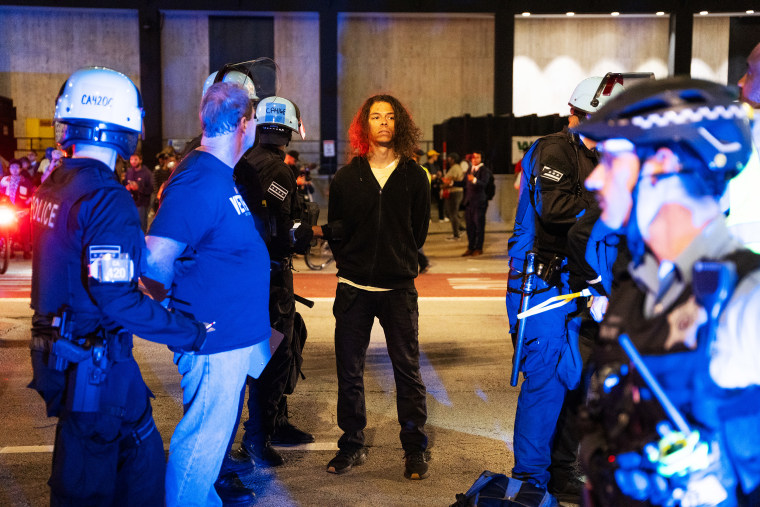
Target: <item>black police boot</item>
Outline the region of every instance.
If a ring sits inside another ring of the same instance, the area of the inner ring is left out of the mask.
[[[225,456],[219,476],[221,477],[231,472],[237,473],[236,474],[241,477],[245,477],[254,473],[255,469],[255,465],[249,454],[244,449],[241,448],[233,450]]]
[[[256,443],[243,439],[241,447],[252,459],[257,466],[268,467],[274,467],[282,465],[284,461],[283,457],[271,446],[271,442],[267,440],[263,442]]]
[[[287,446],[305,444],[314,442],[315,440],[313,435],[299,429],[286,420],[285,421],[276,425],[271,438],[271,443],[276,445]]]
[[[249,488],[245,486],[235,472],[231,472],[219,477],[214,486],[225,507],[247,507],[253,505],[256,501],[255,493]]]

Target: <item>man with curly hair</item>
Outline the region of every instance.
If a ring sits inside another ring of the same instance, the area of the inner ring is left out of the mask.
[[[430,189],[426,173],[412,158],[421,134],[403,105],[391,95],[377,95],[367,99],[355,117],[349,130],[350,141],[356,155],[349,164],[338,171],[331,183],[327,225],[321,231],[329,241],[335,257],[339,280],[333,310],[336,319],[335,344],[338,384],[338,425],[344,431],[338,443],[339,451],[327,466],[327,472],[341,474],[365,462],[367,455],[364,433],[366,422],[363,375],[371,328],[376,316],[383,328],[396,382],[398,419],[401,427],[400,438],[405,454],[405,478],[422,480],[429,475],[426,456],[427,438],[424,428],[427,416],[425,387],[420,374],[418,334],[418,297],[414,282],[418,273],[417,252],[426,239],[430,217]]]

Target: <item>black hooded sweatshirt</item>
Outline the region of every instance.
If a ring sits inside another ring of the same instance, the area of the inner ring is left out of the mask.
[[[403,158],[387,180],[385,187],[381,188],[365,157],[357,157],[337,172],[330,186],[328,220],[333,229],[341,232],[328,239],[336,260],[339,276],[358,284],[390,289],[412,288],[418,272],[418,250],[425,243],[430,217],[430,184],[424,170],[412,160]]]

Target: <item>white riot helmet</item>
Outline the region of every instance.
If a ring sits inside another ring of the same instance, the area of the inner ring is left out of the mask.
[[[279,142],[285,139],[290,140],[291,131],[299,133],[302,139],[305,139],[306,135],[300,116],[300,111],[297,105],[288,99],[276,96],[263,98],[258,104],[256,110],[257,125],[261,136],[262,142],[270,144],[286,145],[288,142]],[[272,139],[271,143],[266,139]]]
[[[568,103],[573,108],[587,114],[593,114],[607,102],[611,98],[624,90],[622,78],[617,79],[618,74],[614,74],[608,73],[604,78],[600,77],[592,77],[585,79],[578,84],[572,94]]]
[[[209,75],[205,82],[204,81],[202,96],[204,96],[211,85],[218,82],[224,82],[238,84],[247,92],[250,100],[258,100],[258,98],[253,80],[250,76],[238,70],[229,70],[226,65],[220,71],[216,71]],[[219,77],[220,72],[223,74]]]
[[[88,67],[76,71],[67,80],[62,87],[57,98],[54,121],[56,141],[65,149],[78,143],[85,143],[104,146],[113,149],[123,158],[128,159],[135,150],[142,131],[143,108],[140,93],[134,84],[126,75],[106,67]]]

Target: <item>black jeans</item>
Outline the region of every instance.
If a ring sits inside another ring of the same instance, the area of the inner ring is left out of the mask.
[[[427,416],[426,405],[426,390],[420,374],[419,359],[417,289],[400,289],[378,292],[365,291],[344,283],[338,283],[333,311],[336,320],[335,345],[338,382],[338,425],[344,432],[337,445],[342,449],[351,449],[365,445],[364,430],[367,424],[363,377],[367,350],[374,318],[377,317],[384,331],[388,353],[392,364],[396,388],[398,421],[401,427],[400,438],[403,448],[406,452],[425,450],[427,446],[427,437],[424,428]]]

